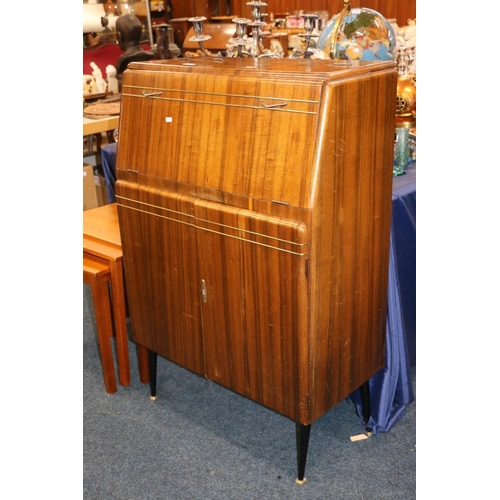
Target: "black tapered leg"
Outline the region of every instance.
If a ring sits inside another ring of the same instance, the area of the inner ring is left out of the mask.
[[[298,484],[302,484],[306,481],[304,477],[307,456],[311,425],[304,425],[296,421],[296,439],[297,455],[298,475],[296,481]]]
[[[366,434],[370,436],[372,433],[372,428],[368,425],[371,415],[370,394],[369,385],[369,381],[367,381],[360,386],[360,392],[362,408],[363,418],[364,418]]]
[[[157,353],[148,349],[148,355],[149,375],[150,393],[151,391],[150,399],[155,401],[156,397],[156,393],[157,373]]]

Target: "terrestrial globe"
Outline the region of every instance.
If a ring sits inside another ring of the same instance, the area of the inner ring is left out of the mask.
[[[345,2],[345,6],[343,10],[328,21],[319,36],[316,47],[322,50],[333,59],[349,60],[353,61],[394,60],[396,56],[396,38],[392,27],[385,17],[376,11],[366,8],[350,8],[349,2]]]

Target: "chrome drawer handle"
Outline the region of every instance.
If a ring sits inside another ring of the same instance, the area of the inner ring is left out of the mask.
[[[142,93],[144,97],[154,97],[161,96],[162,94],[162,92],[150,93],[148,93],[144,90],[142,90]]]
[[[263,107],[270,109],[275,108],[280,108],[284,107],[288,105],[288,102],[282,102],[270,104],[266,104],[265,102],[261,100],[260,103]]]

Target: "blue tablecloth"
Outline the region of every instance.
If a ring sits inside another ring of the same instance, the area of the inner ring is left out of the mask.
[[[393,178],[392,227],[395,251],[397,276],[399,277],[398,284],[401,300],[404,327],[410,364],[414,364],[416,360],[416,163],[414,162],[407,170],[406,175]]]
[[[414,400],[414,396],[410,368],[416,361],[416,163],[412,163],[405,175],[393,178],[392,214],[389,273],[388,313],[386,332],[386,367],[370,379],[371,418],[368,424],[373,430],[374,434],[389,431],[404,414],[407,405]],[[362,415],[359,389],[350,396],[356,404],[358,415]]]
[[[116,172],[115,166],[116,160],[117,143],[113,143],[107,145],[101,149],[101,157],[104,174],[106,185],[108,203],[112,203],[116,202],[115,192]]]
[[[371,418],[368,424],[372,427],[374,434],[378,432],[387,432],[404,414],[406,406],[414,400],[414,395],[409,367],[416,362],[416,162],[407,169],[406,175],[393,178],[392,219],[390,255],[388,311],[386,338],[387,345],[386,354],[386,367],[370,379]],[[115,164],[117,143],[102,147],[101,155],[109,204],[116,201],[114,188],[116,180]],[[359,390],[350,395],[356,406],[358,414],[362,416]]]

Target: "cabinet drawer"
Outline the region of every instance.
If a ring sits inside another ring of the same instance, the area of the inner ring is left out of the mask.
[[[211,75],[198,75],[195,79],[175,74],[161,81],[157,78],[145,79],[142,74],[131,74],[124,85],[122,96],[122,112],[120,124],[120,145],[117,160],[117,168],[141,173],[145,175],[264,200],[272,200],[295,206],[306,207],[309,200],[305,196],[311,183],[309,170],[303,167],[312,163],[319,106],[320,86],[277,85],[274,81],[255,81],[239,78],[218,78]]]

